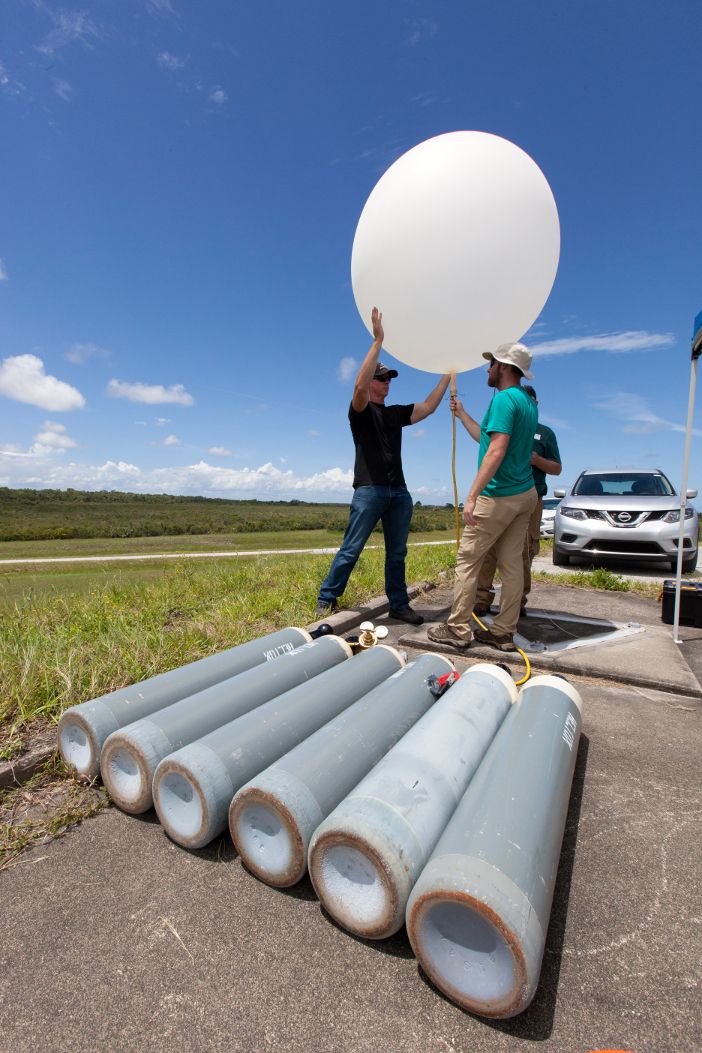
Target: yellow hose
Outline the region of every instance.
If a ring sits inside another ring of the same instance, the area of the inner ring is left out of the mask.
[[[527,654],[521,649],[517,647],[516,650],[522,657],[526,667],[524,676],[519,680],[515,681],[516,685],[519,686],[526,682],[531,677],[531,666]],[[484,631],[489,631],[489,629],[474,612],[471,612],[471,616],[479,625]]]
[[[459,514],[456,469],[456,426],[455,413],[452,413],[452,476],[454,497],[456,539],[456,547],[459,547],[460,539]],[[522,649],[517,647],[516,651],[521,655],[525,664],[525,675],[519,680],[515,681],[516,686],[522,686],[531,676],[531,666],[527,655]],[[451,378],[451,395],[455,398],[457,393],[456,384],[456,376],[454,372]],[[485,632],[489,632],[488,628],[473,611],[471,616]]]

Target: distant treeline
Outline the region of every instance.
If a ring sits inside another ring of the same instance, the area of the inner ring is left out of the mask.
[[[320,529],[343,531],[347,522],[348,504],[319,504],[295,500],[283,501],[234,500],[103,491],[12,489],[0,486],[0,541],[117,537],[138,537],[195,534],[233,534],[254,532],[311,530]],[[432,531],[452,528],[454,520],[453,506],[424,506],[416,502],[411,531]]]

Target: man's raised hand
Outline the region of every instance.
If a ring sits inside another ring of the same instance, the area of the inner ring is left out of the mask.
[[[384,338],[384,332],[382,324],[382,312],[378,311],[377,307],[373,307],[372,312],[372,328],[374,339],[382,345]]]

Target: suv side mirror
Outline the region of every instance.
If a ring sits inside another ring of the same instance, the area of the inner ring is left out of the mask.
[[[566,495],[565,489],[554,489],[553,494],[554,498],[563,499]],[[696,496],[696,491],[695,494]]]
[[[698,489],[687,489],[686,492],[686,499],[695,499],[698,495]]]

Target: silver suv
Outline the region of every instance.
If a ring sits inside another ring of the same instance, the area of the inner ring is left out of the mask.
[[[659,469],[634,468],[630,469],[587,469],[581,473],[567,497],[565,490],[554,490],[554,496],[563,498],[556,512],[553,551],[553,563],[558,566],[568,565],[571,555],[599,560],[606,559],[667,563],[676,571],[680,516],[680,500],[669,480]],[[698,555],[698,514],[692,506],[685,506],[682,571],[687,572],[695,571]],[[698,490],[687,490],[687,498],[695,498]]]

